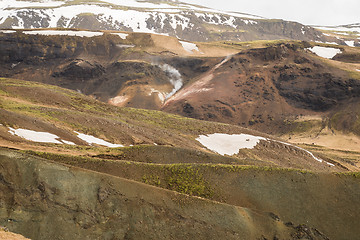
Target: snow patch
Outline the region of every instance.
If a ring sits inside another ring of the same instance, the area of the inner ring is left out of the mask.
[[[193,51],[199,51],[199,50],[196,44],[188,42],[183,41],[179,41],[184,49],[186,51],[192,54],[195,52]]]
[[[120,44],[115,45],[120,48],[132,48],[136,46],[134,45],[132,45]]]
[[[316,157],[314,154],[307,150],[289,143],[279,141],[262,137],[245,134],[231,134],[233,135],[218,133],[207,135],[201,135],[195,139],[204,146],[210,150],[224,156],[225,155],[234,155],[238,153],[240,149],[253,149],[261,140],[266,141],[271,141],[280,143],[289,146],[293,147],[305,152],[311,156],[315,160],[322,163],[323,162],[333,167],[335,165],[327,162],[321,159]]]
[[[314,157],[314,154],[307,150],[303,148],[287,143],[286,142],[276,141],[277,142],[278,142],[285,145],[291,146],[307,153],[308,154],[314,159],[319,162],[324,162],[329,165],[333,167],[335,166],[334,164],[327,162],[321,159],[316,157],[315,155]],[[275,141],[274,139],[273,141]]]
[[[351,47],[355,47],[355,41],[344,41],[347,45]]]
[[[23,31],[23,33],[33,35],[42,35],[51,36],[58,35],[71,36],[86,37],[90,37],[99,36],[103,35],[103,32],[82,31],[74,31],[64,30],[66,31],[58,30],[40,30],[36,31]]]
[[[16,129],[9,127],[9,131],[8,132],[12,134],[23,138],[30,141],[46,143],[51,143],[64,144],[57,139],[60,139],[57,135],[46,132],[39,132],[31,130],[25,129],[20,129],[22,128]]]
[[[326,44],[339,45],[338,43],[334,42],[325,42]]]
[[[227,25],[233,28],[237,28],[237,26],[235,24],[236,18],[235,20],[234,16],[225,16],[217,14],[207,13],[195,13],[195,14],[200,20],[209,24],[218,25]],[[241,20],[243,21],[247,24],[249,23],[253,24],[257,24],[257,22],[252,20]]]
[[[341,53],[341,50],[336,48],[324,47],[319,46],[315,46],[311,48],[308,48],[308,50],[312,51],[312,52],[321,57],[330,59],[334,57],[336,54]]]
[[[11,64],[11,68],[14,68],[20,64],[22,62],[17,62],[19,63],[13,63]]]
[[[117,35],[124,40],[126,39],[129,34],[123,33],[112,33],[110,34]]]
[[[10,33],[16,33],[16,31],[12,30],[0,30],[1,33],[9,34]]]
[[[76,145],[76,144],[70,141],[62,140],[60,141],[62,142],[69,145]]]
[[[124,147],[123,145],[119,144],[113,144],[102,139],[94,137],[95,136],[88,135],[81,133],[75,131],[75,132],[77,135],[77,137],[81,139],[91,145],[94,144],[96,144],[112,148],[123,147]]]
[[[336,26],[332,27],[322,26],[314,26],[315,28],[328,31],[345,32],[360,32],[360,27],[355,25],[353,26],[346,27],[344,26]]]
[[[0,1],[0,9],[13,8],[31,8],[31,7],[35,8],[42,7],[58,7],[64,4],[64,2],[60,1],[52,1],[48,0],[44,1],[37,1],[39,2],[33,1],[26,1],[8,0],[4,0]]]
[[[154,3],[132,0],[106,0],[99,2],[90,1],[79,4],[73,3],[73,5],[66,5],[67,1],[46,1],[38,2],[30,1],[0,0],[0,25],[8,18],[16,18],[18,21],[16,25],[11,28],[25,28],[23,17],[28,15],[40,20],[28,28],[36,28],[40,25],[50,28],[54,28],[59,27],[59,23],[63,28],[70,28],[74,27],[74,20],[80,15],[85,13],[92,14],[101,22],[108,24],[113,28],[121,26],[126,28],[130,28],[133,32],[157,33],[154,28],[148,27],[148,19],[158,19],[162,29],[165,25],[170,24],[174,30],[179,26],[183,29],[194,27],[188,14],[195,11],[202,12],[194,14],[200,14],[202,21],[212,24],[221,25],[228,25],[236,29],[236,17],[241,18],[247,18],[246,22],[250,24],[257,24],[257,22],[250,19],[261,19],[261,17],[245,14],[221,11],[208,8],[203,8],[185,4],[173,5],[165,3]],[[138,10],[129,9],[129,10],[120,9],[115,6],[109,6],[108,4],[133,8],[138,8]]]
[[[246,25],[251,24],[258,24],[258,22],[253,20],[247,19],[241,19]]]
[[[125,6],[137,8],[153,8],[166,9],[170,9],[175,8],[177,7],[169,4],[162,3],[156,4],[155,3],[143,2],[132,0],[120,0],[122,1],[116,0],[103,0],[103,2],[106,2],[114,5],[121,6]]]
[[[323,162],[323,160],[318,158],[314,156],[314,154],[307,150],[297,146],[284,142],[279,141],[275,141],[280,143],[282,144],[294,147],[307,153],[314,159],[319,162]]]
[[[210,150],[216,152],[221,155],[233,155],[238,153],[240,149],[252,149],[262,140],[266,141],[266,138],[245,134],[233,134],[233,135],[218,133],[207,135],[200,135],[196,140],[204,146]]]

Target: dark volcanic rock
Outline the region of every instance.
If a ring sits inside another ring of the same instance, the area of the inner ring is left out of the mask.
[[[53,73],[52,76],[55,77],[63,77],[76,80],[76,79],[80,79],[84,80],[90,79],[101,76],[105,71],[105,68],[99,64],[96,63],[92,64],[87,61],[80,59],[76,59],[59,71]]]

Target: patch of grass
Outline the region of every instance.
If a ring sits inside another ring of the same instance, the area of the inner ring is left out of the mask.
[[[279,39],[281,40],[259,40],[244,42],[234,42],[230,41],[222,42],[220,43],[224,45],[236,46],[241,48],[242,49],[258,48],[262,48],[266,47],[275,46],[281,44],[291,44],[301,48],[304,48],[306,44],[305,43],[301,41],[289,40]]]
[[[353,177],[357,179],[360,179],[360,172],[342,172],[340,173],[335,173],[336,175],[341,176],[346,176]]]
[[[359,136],[360,136],[360,121],[359,117],[360,113],[360,109],[355,108],[357,107],[351,107],[353,108],[343,110],[334,114],[330,119],[330,123],[333,128],[340,131],[351,132]]]
[[[161,181],[159,177],[160,176],[152,175],[145,175],[142,177],[142,181],[147,184],[156,186],[160,187],[161,185]]]
[[[243,171],[252,170],[260,171],[261,172],[294,172],[292,171],[297,172],[305,174],[309,173],[313,173],[311,171],[293,168],[281,168],[266,166],[258,166],[242,165],[238,165],[218,164],[207,164],[203,165],[205,166],[212,169],[217,171],[221,170],[222,171],[224,170],[230,173],[239,173]]]
[[[207,198],[211,198],[214,193],[210,186],[210,184],[204,179],[198,168],[194,168],[190,165],[186,165],[179,164],[175,165],[162,166],[165,172],[165,180],[168,189],[176,191],[181,193],[198,196]]]
[[[290,129],[289,133],[302,133],[309,132],[314,129],[320,129],[322,125],[322,122],[317,120],[309,120],[305,121],[288,121],[284,124],[290,125],[291,131]]]
[[[59,122],[59,121],[60,120],[55,117],[56,110],[53,110],[42,107],[34,106],[17,102],[5,100],[3,98],[2,103],[2,108],[6,110],[22,114],[29,116],[38,117],[42,119],[44,119],[48,121],[52,121]]]
[[[349,70],[345,69],[345,71],[347,71],[349,75],[349,78],[360,80],[360,72],[356,71]]]
[[[2,90],[1,88],[0,91],[0,95],[8,96],[8,93],[7,92]],[[0,81],[1,81],[1,80],[0,79]]]
[[[67,164],[72,165],[76,162],[77,163],[85,163],[87,162],[92,158],[80,156],[67,155],[63,154],[58,154],[46,152],[37,151],[27,150],[20,150],[20,152],[24,152],[23,153],[32,155],[38,157],[57,162],[59,162]]]

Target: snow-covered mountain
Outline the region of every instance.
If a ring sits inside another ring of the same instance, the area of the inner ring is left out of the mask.
[[[330,31],[342,33],[347,32],[345,33],[359,35],[360,37],[360,23],[356,23],[354,24],[343,25],[335,26],[313,26],[316,28],[327,31]]]
[[[233,12],[225,12],[190,4],[173,1],[104,0],[78,1],[66,0],[62,1],[50,0],[29,0],[25,1],[13,0],[0,0],[0,28],[76,28],[96,30],[115,30],[154,33],[164,34],[192,41],[206,41],[225,40],[244,41],[262,39],[291,39],[321,41],[327,42],[321,32],[311,27],[298,23],[280,20],[271,20],[248,14]]]

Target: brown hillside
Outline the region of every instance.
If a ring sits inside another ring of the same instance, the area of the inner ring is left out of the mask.
[[[189,238],[204,239],[222,238],[220,239],[300,239],[304,237],[315,239],[328,239],[325,235],[318,230],[307,225],[296,226],[292,224],[283,222],[273,213],[264,212],[220,203],[176,193],[140,183],[95,172],[67,166],[56,164],[8,150],[1,149],[0,157],[2,182],[0,182],[2,211],[0,213],[0,223],[5,225],[14,232],[21,232],[26,236],[32,239],[95,239],[99,238],[106,239],[179,239]]]
[[[288,119],[294,119],[304,115],[326,116],[331,111],[346,105],[350,102],[359,102],[360,81],[350,78],[347,72],[334,67],[330,67],[317,58],[313,57],[296,44],[280,44],[265,48],[242,51],[198,78],[198,80],[182,89],[164,105],[163,110],[195,118],[236,124],[253,128],[271,133],[285,132],[291,129],[283,123]]]

